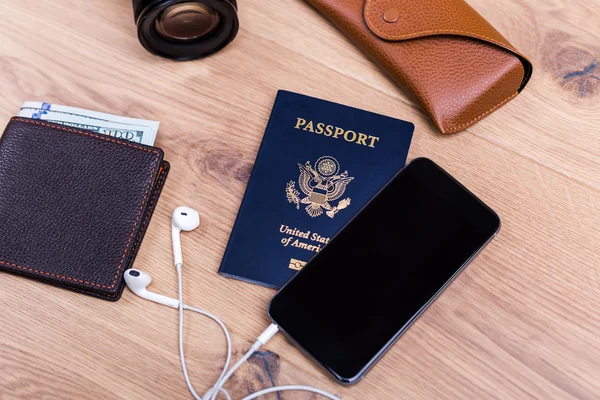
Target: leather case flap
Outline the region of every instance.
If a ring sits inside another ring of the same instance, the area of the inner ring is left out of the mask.
[[[381,39],[388,41],[401,41],[418,38],[445,35],[459,36],[486,42],[504,49],[512,53],[522,61],[525,72],[520,90],[525,86],[531,75],[533,65],[522,55],[476,11],[463,0],[438,0],[434,1],[406,0],[365,0],[364,19],[370,30]]]

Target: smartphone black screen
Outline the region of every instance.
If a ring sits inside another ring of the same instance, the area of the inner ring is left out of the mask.
[[[410,163],[337,235],[293,278],[274,296],[269,307],[270,317],[288,336],[343,383],[355,383],[468,262],[498,231],[501,222],[496,214],[432,161],[421,158]]]

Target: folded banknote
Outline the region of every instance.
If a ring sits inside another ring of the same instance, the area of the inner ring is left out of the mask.
[[[125,117],[77,108],[42,102],[26,101],[21,107],[18,116],[42,120],[76,128],[90,130],[99,133],[147,145],[153,145],[156,137],[157,131],[159,126],[159,122]]]

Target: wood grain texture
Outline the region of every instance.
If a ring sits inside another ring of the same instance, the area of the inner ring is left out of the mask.
[[[277,89],[285,89],[412,121],[417,125],[409,158],[424,156],[434,159],[498,211],[504,223],[500,234],[413,326],[360,384],[347,388],[336,385],[282,337],[276,337],[227,384],[234,398],[273,384],[311,384],[341,395],[345,399],[596,399],[600,397],[600,77],[599,13],[597,0],[468,1],[534,63],[533,79],[522,94],[490,117],[459,134],[445,137],[437,133],[417,104],[393,84],[338,31],[301,0],[240,0],[241,30],[235,42],[217,55],[201,61],[178,63],[151,56],[138,44],[129,0],[0,1],[0,123],[5,124],[24,100],[41,100],[162,122],[156,144],[163,148],[173,167],[135,264],[154,276],[153,291],[176,296],[176,271],[171,267],[170,214],[175,206],[186,203],[202,212],[202,228],[183,237],[187,267],[184,272],[186,301],[221,316],[234,334],[234,358],[239,358],[268,323],[265,308],[274,291],[221,277],[216,273],[255,158]],[[177,351],[177,312],[144,301],[128,292],[115,304],[61,290],[4,273],[0,277],[0,399],[190,399],[181,374]],[[224,361],[225,343],[218,327],[198,315],[188,315],[185,335],[191,376],[200,393],[212,386]],[[289,393],[264,397],[270,399],[314,399],[309,393]]]

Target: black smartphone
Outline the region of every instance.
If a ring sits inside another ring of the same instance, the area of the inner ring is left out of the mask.
[[[400,172],[298,273],[271,300],[268,311],[271,319],[287,337],[344,384],[355,384],[375,363],[484,246],[493,238],[501,226],[498,215],[430,159],[420,158],[411,162]]]

